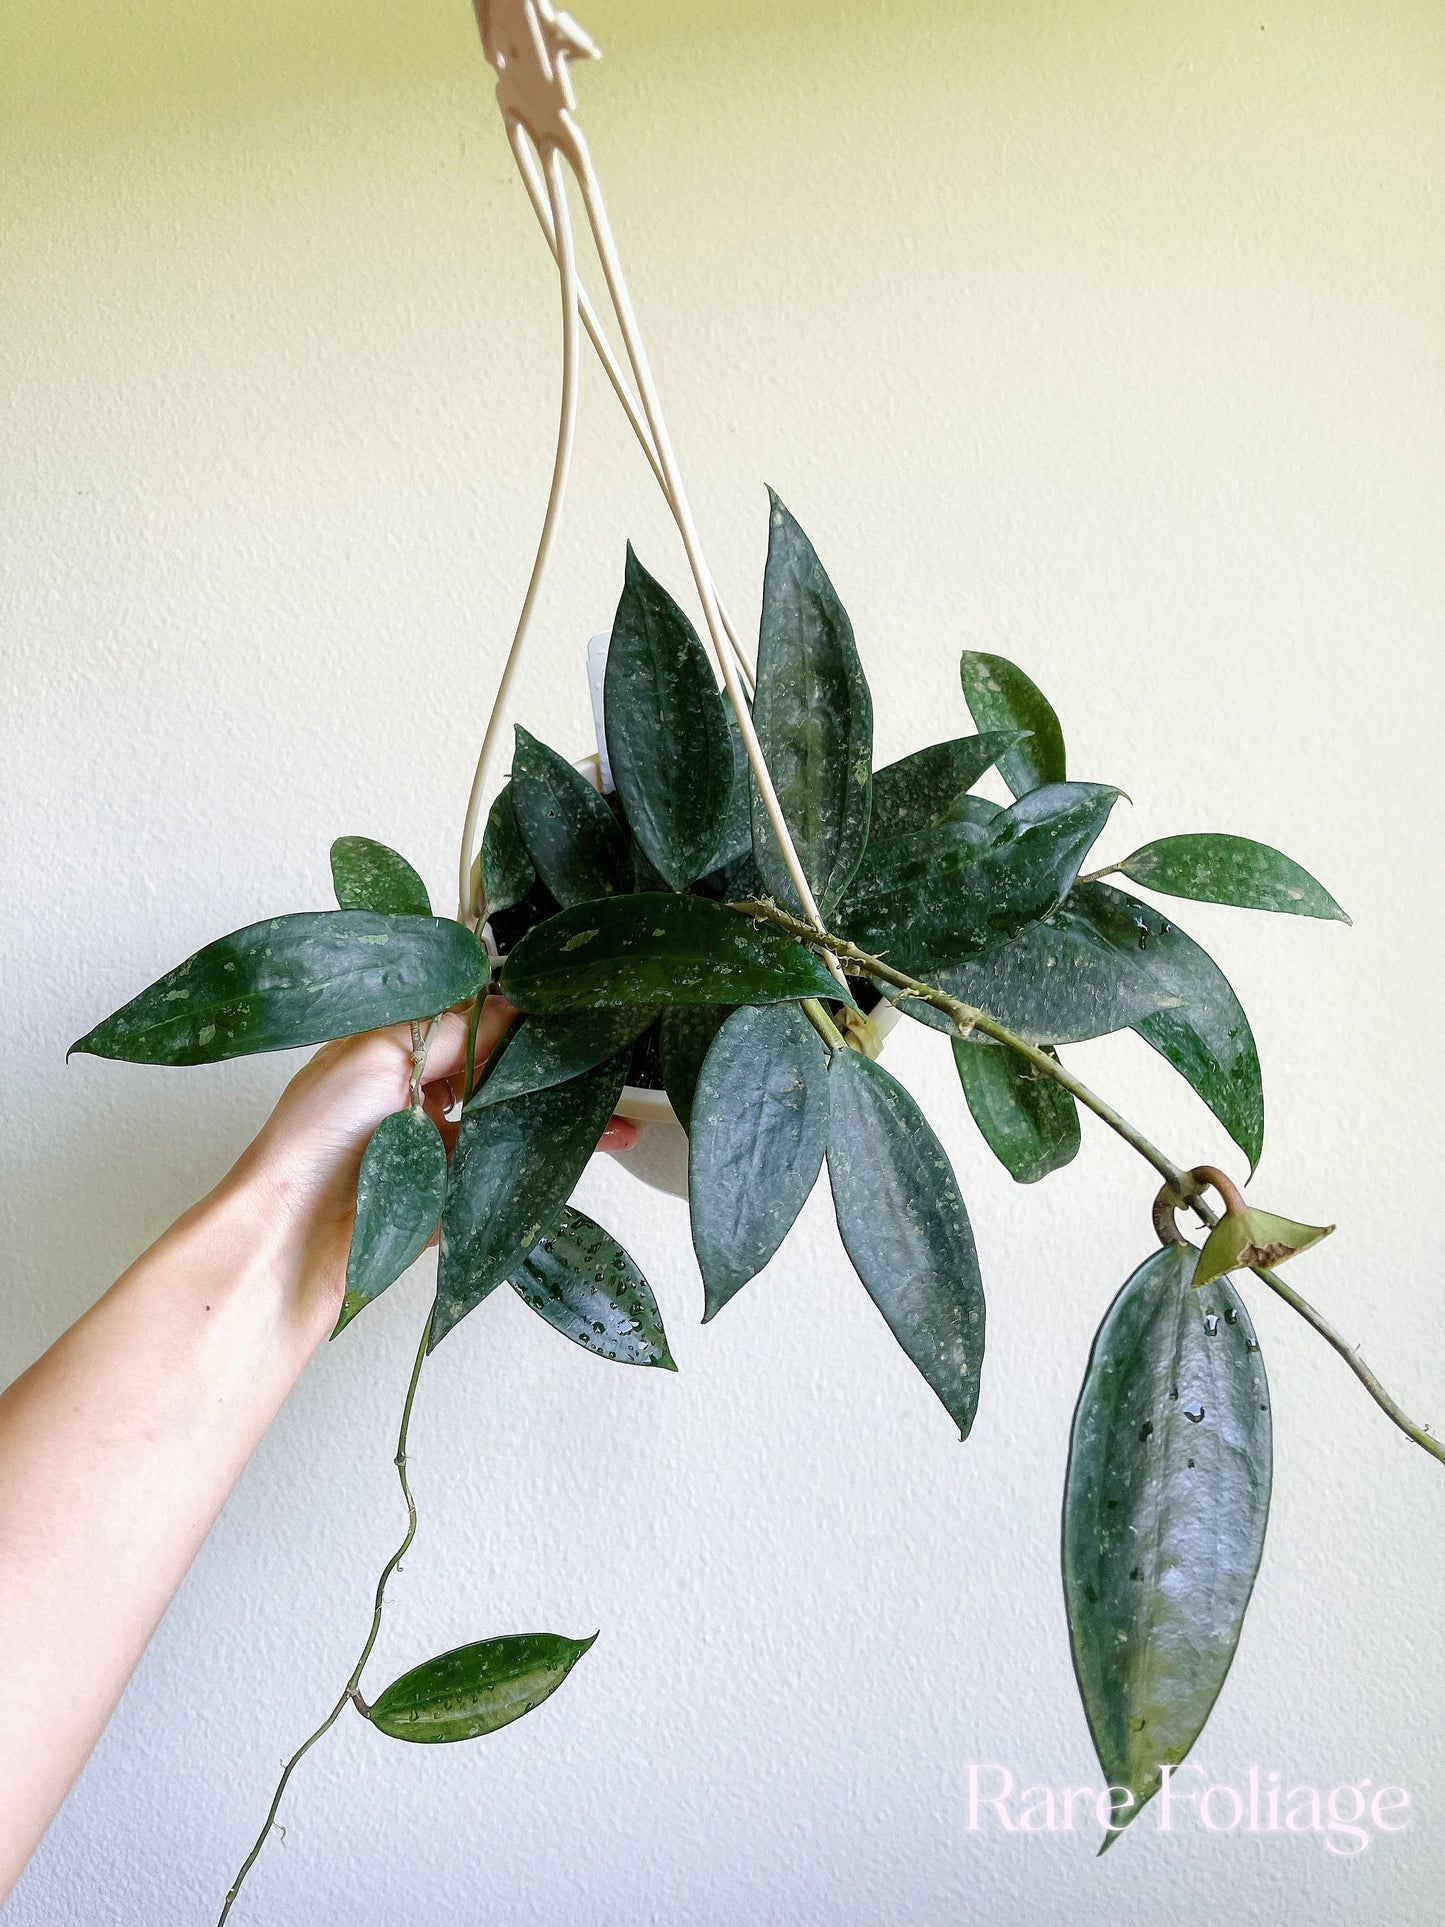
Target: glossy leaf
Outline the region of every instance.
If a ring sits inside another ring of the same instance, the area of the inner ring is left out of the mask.
[[[1224,974],[1202,948],[1152,907],[1104,884],[1078,885],[1069,900],[1072,913],[1088,917],[1102,938],[1147,974],[1170,1003],[1135,1024],[1138,1031],[1196,1090],[1255,1168],[1263,1151],[1264,1105],[1259,1057],[1247,1018]]]
[[[995,655],[965,650],[960,661],[963,690],[972,718],[980,731],[1013,730],[1029,732],[1028,739],[1008,751],[998,761],[999,772],[1015,798],[1045,785],[1067,781],[1065,748],[1062,729],[1050,704],[1029,677],[1008,659]]]
[[[1069,1093],[1013,1051],[999,1045],[955,1038],[951,1047],[972,1117],[984,1138],[1011,1176],[1020,1183],[1033,1183],[1071,1162],[1080,1149],[1081,1135],[1076,1102]]]
[[[670,1005],[664,1012],[661,1021],[661,1056],[664,1087],[675,1114],[685,1130],[689,1130],[696,1085],[705,1057],[718,1031],[732,1012],[732,1006],[710,1004]]]
[[[604,708],[608,759],[616,789],[633,836],[668,887],[681,891],[715,864],[727,825],[734,762],[724,707],[706,651],[681,608],[638,562],[629,544],[624,588],[613,623],[605,673]]]
[[[540,878],[560,904],[567,905],[628,892],[633,888],[627,842],[608,804],[588,779],[556,752],[518,726],[511,784],[513,808],[522,840]]]
[[[1000,730],[931,745],[874,773],[869,841],[881,842],[896,836],[918,834],[953,820],[974,784],[1007,752],[1026,739],[1024,731]]]
[[[612,1237],[585,1214],[567,1206],[556,1228],[541,1240],[524,1261],[513,1282],[520,1297],[552,1327],[601,1358],[675,1371],[654,1294],[635,1262]]]
[[[1138,952],[1106,941],[1091,917],[1078,909],[1072,896],[1050,915],[973,959],[935,973],[933,981],[959,999],[988,1013],[1032,1043],[1055,1044],[1087,1040],[1133,1027],[1167,1003],[1172,995],[1138,961]],[[912,999],[901,1005],[912,1016],[928,1008]]]
[[[737,913],[703,898],[657,894],[575,906],[528,933],[507,960],[502,979],[503,992],[522,1010],[542,1014],[627,1004],[718,1003],[768,1003],[840,994],[826,967],[813,953],[773,926],[755,925]]]
[[[1196,1255],[1190,1246],[1164,1247],[1138,1268],[1114,1300],[1095,1338],[1073,1423],[1063,1516],[1063,1578],[1074,1663],[1085,1711],[1106,1782],[1132,1791],[1136,1803],[1121,1814],[1119,1825],[1132,1821],[1160,1786],[1160,1766],[1184,1760],[1209,1716],[1231,1664],[1262,1552],[1270,1492],[1272,1457],[1269,1394],[1259,1350],[1244,1306],[1225,1281],[1197,1293],[1190,1288]]]
[[[489,916],[509,909],[524,901],[536,880],[536,870],[522,837],[515,813],[512,786],[510,781],[494,799],[487,818],[479,860],[482,890]]]
[[[447,1186],[446,1149],[437,1126],[425,1112],[408,1108],[383,1119],[369,1140],[360,1166],[355,1218],[348,1260],[345,1296],[333,1337],[412,1265],[426,1247],[440,1219]]]
[[[431,904],[425,884],[410,864],[390,847],[359,835],[339,838],[331,845],[330,864],[337,902],[342,910],[369,910],[384,914],[431,916]]]
[[[1161,839],[1132,854],[1116,868],[1137,884],[1168,895],[1255,909],[1351,922],[1349,917],[1318,881],[1291,859],[1268,846],[1241,837],[1217,834],[1188,834]]]
[[[451,1743],[490,1734],[534,1710],[560,1686],[578,1659],[590,1649],[597,1636],[578,1642],[555,1634],[507,1635],[462,1647],[421,1664],[390,1684],[369,1710],[370,1721],[387,1736],[414,1743]]]
[[[488,1106],[475,1097],[462,1116],[441,1223],[437,1297],[430,1344],[432,1348],[499,1284],[513,1276],[531,1251],[554,1226],[616,1106],[632,1054],[625,1049],[611,1059],[567,1082]]]
[[[829,1078],[827,1055],[812,1024],[795,1003],[739,1010],[725,1021],[707,1054],[696,1087],[690,1124],[689,1191],[693,1242],[705,1288],[704,1322],[712,1318],[775,1254],[817,1181],[828,1142]]]
[[[341,910],[288,915],[252,925],[208,945],[161,978],[71,1046],[71,1051],[136,1062],[177,1066],[220,1061],[249,1054],[314,1045],[328,1040],[435,1014],[471,996],[488,977],[487,957],[473,934],[455,921]]]
[[[613,1009],[588,1011],[561,1018],[528,1018],[508,1044],[478,1096],[478,1105],[487,1106],[513,1099],[528,1092],[564,1083],[604,1062],[635,1041],[657,1017],[657,1007],[625,1006]]]
[[[723,870],[752,857],[751,780],[746,750],[736,717],[729,703],[724,706],[731,760],[731,780],[728,809],[722,839],[714,860],[715,869]]]
[[[984,1297],[969,1220],[948,1157],[913,1099],[880,1065],[849,1049],[833,1053],[830,1071],[831,1122],[827,1161],[840,1234],[856,1271],[901,1346],[966,1437],[977,1409],[985,1333]]]
[[[1119,792],[1097,784],[1063,784],[1039,788],[1012,804],[981,834],[971,824],[949,824],[916,836],[891,840],[869,854],[856,886],[838,915],[843,935],[913,975],[929,974],[983,952],[1057,909],[1073,885],[1083,861],[1101,831]],[[978,833],[988,837],[984,848],[978,847]]]
[[[825,917],[842,897],[862,857],[869,830],[872,756],[872,704],[848,617],[808,539],[776,495],[771,495],[770,538],[765,576],[753,716],[766,761],[806,877]],[[754,788],[752,812],[755,859],[770,891],[781,903],[796,909],[798,900],[760,798]]]

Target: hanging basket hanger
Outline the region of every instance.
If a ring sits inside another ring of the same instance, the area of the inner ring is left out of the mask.
[[[718,595],[693,517],[658,396],[588,144],[578,123],[569,63],[601,56],[598,47],[567,13],[555,11],[549,0],[474,0],[485,54],[498,76],[496,93],[514,159],[558,270],[562,312],[562,376],[560,415],[549,496],[530,578],[480,753],[467,810],[459,864],[459,915],[475,927],[486,913],[473,858],[486,783],[500,725],[556,536],[575,437],[581,334],[585,331],[648,461],[681,536],[709,636],[758,790],[805,915],[817,930],[824,928],[761,749],[747,701],[753,681],[741,644]],[[579,276],[566,175],[570,173],[579,191],[632,382],[628,379]],[[842,970],[828,959],[841,983]]]

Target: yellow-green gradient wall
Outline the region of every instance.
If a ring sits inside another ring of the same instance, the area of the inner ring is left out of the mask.
[[[1436,0],[957,0],[952,4],[577,0],[607,57],[576,81],[701,522],[732,605],[753,622],[771,481],[810,530],[853,615],[877,704],[880,759],[967,728],[955,666],[963,645],[1015,655],[1055,697],[1079,774],[1128,789],[1107,855],[1175,829],[1216,828],[1274,841],[1324,877],[1354,929],[1191,907],[1183,922],[1222,959],[1258,1030],[1270,1111],[1260,1201],[1341,1228],[1296,1274],[1414,1410],[1445,1424],[1438,1215],[1445,454],[1445,13]],[[474,1749],[398,1749],[348,1720],[299,1775],[246,1918],[355,1927],[1112,1927],[1119,1921],[1339,1927],[1427,1920],[1445,1875],[1437,1605],[1445,1579],[1445,1483],[1282,1307],[1258,1306],[1277,1410],[1277,1500],[1254,1611],[1200,1757],[1212,1777],[1405,1784],[1414,1827],[1344,1861],[1310,1838],[1138,1832],[1097,1863],[1091,1837],[1003,1838],[966,1831],[967,1763],[1003,1761],[1027,1784],[1098,1781],[1072,1682],[1057,1575],[1057,1515],[1072,1398],[1102,1309],[1150,1244],[1148,1175],[1101,1134],[1039,1191],[1016,1190],[982,1149],[937,1041],[911,1029],[889,1051],[955,1155],[987,1273],[991,1340],[979,1426],[962,1448],[853,1281],[820,1195],[772,1269],[704,1333],[684,1209],[599,1161],[583,1193],[654,1280],[681,1374],[626,1374],[584,1357],[501,1294],[436,1355],[413,1429],[421,1535],[394,1595],[375,1678],[488,1631],[603,1629],[587,1665],[538,1717]],[[329,841],[360,830],[405,849],[445,900],[465,787],[544,502],[556,401],[556,289],[502,139],[467,0],[9,1],[0,12],[0,628],[4,742],[0,1373],[18,1372],[238,1153],[290,1067],[276,1060],[171,1075],[62,1057],[71,1038],[198,943],[269,912],[325,905]],[[3,1917],[7,1927],[170,1927],[208,1917],[260,1818],[279,1759],[331,1701],[397,1523],[390,1436],[429,1282],[426,1264],[316,1363],[247,1475],[60,1821]],[[588,370],[573,497],[515,714],[564,749],[588,745],[581,647],[611,617],[627,538],[680,591],[680,556],[602,382]],[[1211,1119],[1141,1044],[1083,1046],[1074,1061],[1181,1156],[1238,1165]]]

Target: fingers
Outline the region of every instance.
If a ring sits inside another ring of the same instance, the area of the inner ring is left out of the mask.
[[[452,1078],[458,1098],[464,1086],[467,1018],[464,1012],[450,1011],[444,1015],[428,1056],[425,1083],[427,1088],[445,1079]],[[491,1054],[517,1011],[504,997],[494,993],[486,997],[478,1025],[475,1062],[480,1066]]]
[[[615,1115],[609,1122],[599,1141],[598,1150],[608,1152],[625,1152],[634,1148],[638,1138],[638,1128],[634,1121]]]

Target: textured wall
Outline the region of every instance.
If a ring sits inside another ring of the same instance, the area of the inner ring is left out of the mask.
[[[1445,1338],[1434,1215],[1441,1119],[1442,350],[1445,19],[1427,0],[970,0],[967,5],[590,0],[580,11],[609,53],[578,85],[719,577],[752,619],[772,481],[808,526],[857,622],[886,756],[967,727],[954,668],[962,644],[1015,653],[1056,698],[1080,773],[1130,790],[1109,853],[1171,829],[1215,827],[1274,840],[1320,874],[1356,917],[1354,930],[1198,908],[1185,921],[1224,961],[1260,1034],[1271,1110],[1260,1197],[1342,1228],[1297,1274],[1415,1409],[1445,1422]],[[1272,1301],[1257,1308],[1277,1406],[1276,1507],[1254,1610],[1201,1757],[1214,1775],[1404,1782],[1416,1825],[1349,1861],[1308,1838],[1135,1834],[1099,1864],[1087,1838],[1007,1839],[965,1831],[969,1760],[1061,1784],[1096,1776],[1073,1687],[1057,1581],[1057,1511],[1072,1398],[1101,1309],[1149,1244],[1147,1176],[1103,1135],[1037,1193],[1015,1190],[982,1150],[938,1045],[910,1028],[890,1054],[954,1150],[987,1271],[991,1347],[978,1429],[962,1449],[850,1276],[820,1196],[770,1272],[704,1333],[683,1210],[600,1163],[583,1190],[656,1281],[681,1375],[605,1367],[498,1297],[436,1356],[413,1432],[422,1535],[396,1591],[373,1677],[482,1632],[547,1626],[604,1639],[543,1714],[474,1749],[398,1749],[348,1720],[300,1775],[246,1918],[537,1927],[850,1927],[1423,1919],[1441,1881],[1443,1474],[1392,1432],[1321,1345]],[[242,7],[9,0],[0,29],[5,730],[2,1373],[23,1368],[238,1151],[291,1067],[274,1060],[173,1075],[62,1057],[70,1038],[197,943],[265,913],[327,901],[326,845],[352,829],[394,841],[446,892],[466,778],[541,511],[555,403],[554,294],[497,126],[466,0],[264,0]],[[205,1549],[90,1767],[3,1917],[15,1927],[167,1927],[206,1919],[258,1820],[278,1762],[344,1678],[397,1517],[390,1435],[429,1281],[424,1266],[309,1371]],[[679,587],[680,560],[599,381],[589,379],[575,493],[517,714],[562,746],[587,743],[580,646],[615,601],[626,535]],[[1236,1162],[1212,1121],[1145,1047],[1128,1038],[1079,1048],[1073,1060],[1186,1157]]]

